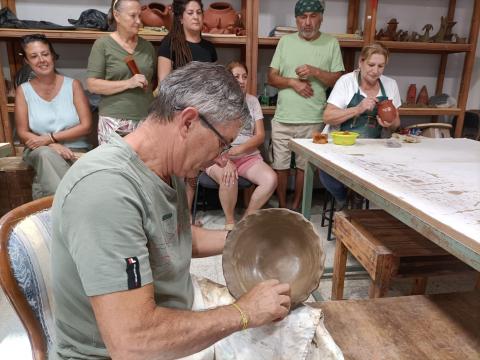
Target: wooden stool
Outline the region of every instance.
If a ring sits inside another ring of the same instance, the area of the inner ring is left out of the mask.
[[[34,175],[34,171],[23,161],[21,157],[5,157],[0,159],[0,216],[17,207],[32,200],[32,184]]]
[[[369,293],[370,298],[384,297],[387,293],[390,281],[394,277],[415,278],[412,294],[424,294],[428,276],[440,275],[470,271],[474,270],[417,232],[382,210],[350,210],[336,213],[334,224],[334,231],[336,238],[336,244],[332,284],[332,300],[342,299],[347,257],[347,250],[356,258],[369,274],[372,280]]]

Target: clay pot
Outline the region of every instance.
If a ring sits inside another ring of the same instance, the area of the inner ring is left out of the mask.
[[[159,27],[164,26],[170,31],[172,25],[173,19],[172,14],[171,5],[164,5],[160,3],[149,3],[151,4],[141,6],[141,13],[140,17],[143,24],[145,26]]]
[[[238,18],[236,12],[230,4],[226,2],[213,2],[209,7],[204,13],[204,31],[212,33],[234,33],[235,24]]]
[[[396,116],[396,111],[397,111],[394,105],[393,104],[392,100],[388,99],[384,100],[377,104],[378,114],[378,115],[382,121],[387,123],[391,123],[395,120]]]
[[[407,91],[406,102],[408,104],[415,104],[416,100],[416,92],[417,94],[416,84],[410,84]]]
[[[426,86],[423,86],[421,89],[417,99],[416,103],[420,105],[423,105],[427,106],[429,101],[428,91],[427,90]]]

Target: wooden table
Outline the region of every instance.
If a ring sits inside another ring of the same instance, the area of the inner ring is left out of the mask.
[[[475,292],[433,295],[421,295],[362,300],[329,301],[314,303],[313,306],[323,309],[326,328],[342,351],[346,360],[407,359],[416,360],[420,359],[463,360],[478,360],[480,352],[480,291]]]
[[[10,143],[0,143],[0,157],[5,157],[10,155],[11,153],[11,147]]]
[[[314,144],[311,139],[295,139],[290,141],[290,149],[306,157],[308,162],[305,171],[305,181],[302,208],[303,214],[309,219],[311,205],[313,176],[315,167],[319,167],[383,209],[480,272],[480,142],[466,139],[437,139],[423,138],[420,143],[408,144],[404,142],[400,148],[387,148],[385,139],[359,139],[354,146],[339,146],[331,143],[324,145]]]

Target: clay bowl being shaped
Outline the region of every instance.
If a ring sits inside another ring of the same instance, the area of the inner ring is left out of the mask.
[[[395,120],[396,116],[396,111],[397,111],[394,105],[393,104],[392,100],[388,99],[382,101],[377,104],[378,114],[381,120],[387,123],[391,123]]]
[[[356,138],[360,135],[356,132],[348,131],[335,131],[331,133],[333,140],[334,144],[339,145],[351,145],[355,144],[356,140]]]
[[[240,221],[230,233],[227,238],[223,253],[222,265],[227,287],[232,295],[237,299],[260,282],[270,279],[276,279],[283,283],[289,283],[291,287],[291,295],[292,307],[307,299],[312,292],[318,287],[324,268],[325,255],[320,238],[313,225],[300,214],[286,209],[266,209],[259,210]]]

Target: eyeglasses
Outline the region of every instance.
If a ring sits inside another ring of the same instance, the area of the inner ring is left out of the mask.
[[[223,148],[219,156],[222,156],[226,154],[232,147],[232,146],[219,132],[209,121],[207,121],[205,117],[199,113],[199,117],[207,126],[212,132],[214,132],[219,139],[221,143]]]

